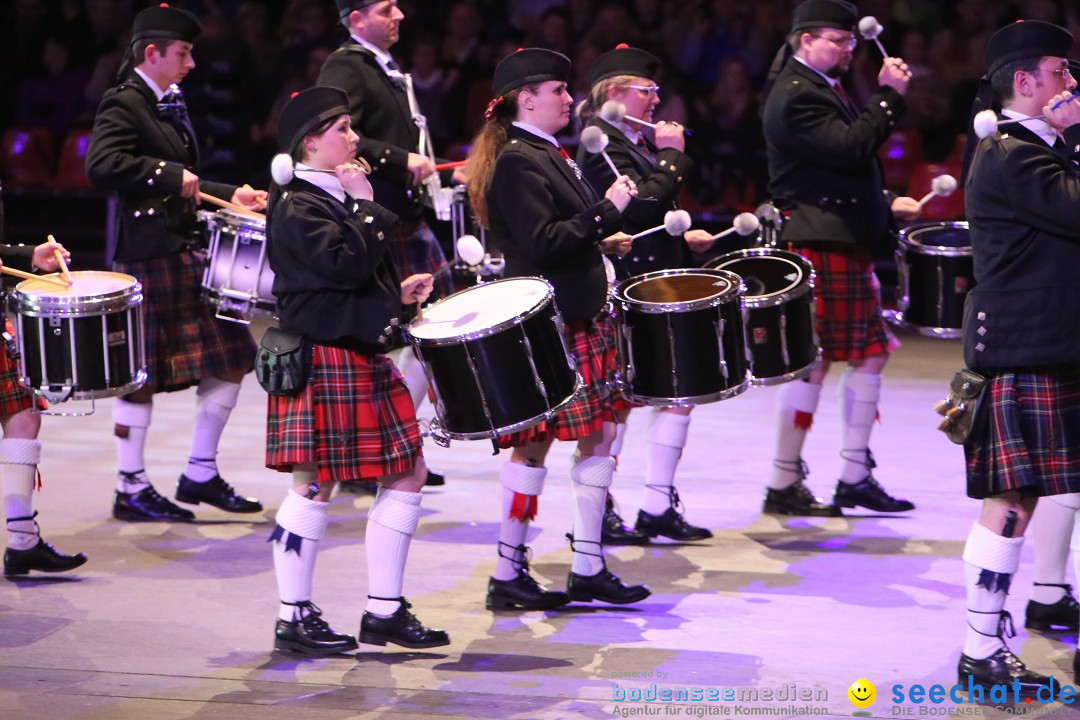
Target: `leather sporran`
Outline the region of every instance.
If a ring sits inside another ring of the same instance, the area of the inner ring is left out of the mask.
[[[935,405],[935,410],[944,417],[938,428],[955,444],[965,444],[975,430],[985,389],[988,383],[987,378],[965,367],[955,375],[950,384],[948,397]]]
[[[288,397],[298,395],[306,386],[310,375],[313,358],[313,346],[311,340],[302,334],[284,331],[278,328],[272,327],[267,329],[261,340],[255,363],[255,371],[258,382],[267,393],[273,396]]]

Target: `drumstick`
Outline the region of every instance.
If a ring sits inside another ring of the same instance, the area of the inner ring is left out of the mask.
[[[468,162],[467,160],[460,160],[462,161],[457,161],[441,163],[435,165],[435,170],[438,171],[448,170],[466,166]]]
[[[65,289],[71,286],[62,279],[58,277],[54,277],[50,275],[37,275],[12,268],[3,265],[0,269],[0,273],[7,274],[24,279],[33,280],[37,279],[49,283],[57,285]]]
[[[258,217],[260,214],[247,208],[200,191],[198,196],[203,200],[238,213]]]
[[[61,252],[59,249],[54,249],[54,255],[61,270],[62,275],[69,285],[73,283],[73,279]],[[47,237],[48,241],[52,243],[57,243],[53,235],[49,234]]]
[[[952,194],[957,187],[957,182],[955,178],[947,174],[944,174],[934,177],[931,184],[931,191],[917,202],[920,209],[935,196],[946,197]]]

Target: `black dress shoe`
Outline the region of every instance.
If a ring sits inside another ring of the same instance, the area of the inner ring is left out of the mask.
[[[1067,584],[1060,585],[1045,583],[1034,583],[1038,585],[1054,585],[1065,590],[1064,596],[1054,603],[1048,604],[1029,600],[1025,613],[1025,628],[1041,631],[1077,631],[1080,624],[1080,605],[1073,596],[1071,586]]]
[[[610,492],[607,498],[605,512],[602,520],[601,539],[604,545],[644,545],[649,543],[649,537],[636,530],[625,525],[615,508]]]
[[[179,479],[176,494],[176,499],[181,502],[192,504],[206,503],[225,511],[236,513],[253,513],[262,511],[263,507],[259,501],[253,498],[240,496],[220,475],[216,475],[210,480],[203,482],[196,482],[182,474]]]
[[[153,486],[149,486],[135,493],[126,493],[118,491],[114,493],[113,515],[115,519],[135,522],[148,521],[165,521],[188,522],[194,520],[194,512],[181,508],[159,494]]]
[[[425,482],[425,486],[442,486],[446,484],[445,476],[442,474],[428,470]]]
[[[61,553],[39,537],[36,545],[26,550],[7,549],[4,555],[4,575],[26,575],[32,570],[53,573],[69,571],[82,565],[88,560],[83,553],[68,555]]]
[[[580,575],[574,572],[569,573],[567,591],[570,600],[587,602],[595,600],[620,605],[629,604],[643,600],[651,595],[651,590],[643,585],[628,586],[622,583],[618,577],[605,568],[596,574],[591,576]]]
[[[545,590],[525,569],[519,569],[517,577],[510,580],[489,579],[486,605],[487,609],[507,609],[544,610],[557,608],[569,603],[569,596],[565,592]]]
[[[782,491],[767,487],[763,507],[764,513],[798,516],[811,516],[834,517],[841,516],[841,510],[837,505],[825,502],[815,497],[801,479]]]
[[[915,505],[906,499],[896,498],[888,494],[880,484],[870,474],[855,484],[850,484],[838,480],[834,496],[834,501],[839,507],[853,508],[857,506],[861,506],[876,512],[893,513],[908,511],[914,509]]]
[[[660,515],[654,515],[639,509],[635,529],[640,533],[650,538],[661,536],[680,541],[694,541],[707,539],[713,537],[713,533],[706,528],[694,526],[688,523],[682,514],[672,506]]]
[[[305,613],[299,620],[289,621],[278,619],[275,628],[275,649],[279,651],[293,652],[318,656],[341,653],[357,649],[358,645],[356,639],[352,636],[334,631],[322,617],[320,609],[309,602],[296,604]]]
[[[1051,697],[1057,697],[1059,688],[1054,677],[1039,674],[1029,670],[1023,662],[1006,647],[1002,647],[987,659],[977,660],[961,654],[958,669],[958,679],[960,684],[967,688],[970,676],[972,685],[983,688],[986,694],[984,701],[989,702],[989,694],[993,685],[1006,685],[1009,689],[1009,697],[1012,697],[1012,689],[1014,681],[1019,683],[1019,698],[1035,698],[1040,688],[1051,687]]]
[[[405,647],[414,649],[438,647],[448,645],[450,641],[447,633],[442,630],[426,628],[409,610],[411,604],[403,598],[399,598],[400,606],[394,614],[388,617],[377,616],[369,612],[363,613],[359,637],[360,643],[384,646],[389,642]]]

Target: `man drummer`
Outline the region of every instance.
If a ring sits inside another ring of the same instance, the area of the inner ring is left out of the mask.
[[[32,395],[19,381],[10,324],[4,333],[5,347],[0,350],[0,427],[4,431],[0,443],[0,489],[3,493],[7,535],[7,545],[4,557],[4,574],[9,576],[24,575],[31,571],[62,572],[74,569],[84,564],[87,558],[83,553],[68,555],[60,552],[40,537],[32,495],[36,484],[42,444],[38,439],[41,422],[40,416],[33,408]],[[6,262],[25,270],[38,269],[52,273],[58,268],[57,249],[67,261],[71,256],[62,245],[52,241],[33,247],[0,245],[0,267]],[[0,199],[0,244],[3,240],[3,205]],[[0,312],[0,323],[4,322]]]
[[[179,480],[176,496],[182,503],[206,503],[230,512],[249,513],[262,511],[260,502],[240,495],[217,473],[216,456],[221,434],[238,397],[242,376],[253,369],[255,346],[245,326],[220,320],[199,299],[204,260],[196,251],[196,207],[203,192],[255,210],[264,206],[266,192],[207,181],[197,175],[199,148],[177,85],[194,66],[191,49],[202,27],[191,13],[163,5],[143,9],[135,18],[131,43],[118,76],[120,83],[105,94],[97,112],[85,168],[93,186],[113,192],[118,210],[110,240],[115,246],[114,269],[136,276],[144,287],[147,334],[147,382],[141,389],[117,400],[113,413],[119,469],[112,515],[124,521],[191,521],[195,516],[159,494],[150,483],[145,467],[144,452],[151,416],[153,394],[197,386],[195,426],[188,465]]]
[[[881,317],[880,284],[873,270],[871,248],[895,226],[894,218],[912,220],[919,214],[918,202],[908,197],[887,198],[877,153],[905,109],[904,97],[912,74],[900,58],[886,58],[878,75],[879,87],[861,109],[848,98],[840,79],[849,71],[856,42],[857,8],[844,0],[804,0],[794,11],[792,31],[770,74],[773,82],[765,101],[763,115],[769,170],[769,191],[788,217],[781,238],[813,264],[816,272],[816,309],[823,359],[805,380],[784,384],[779,397],[779,424],[773,475],[765,495],[764,512],[780,514],[838,516],[841,508],[861,506],[877,512],[900,512],[914,509],[914,503],[891,496],[872,476],[874,464],[868,445],[872,424],[877,416],[883,369],[898,342]],[[824,378],[834,360],[849,364],[840,381],[843,463],[832,504],[817,500],[803,482],[808,472],[800,454],[819,401]]]
[[[326,60],[318,76],[317,85],[341,88],[348,94],[350,115],[354,131],[360,136],[359,153],[373,168],[370,180],[378,204],[397,214],[400,219],[391,248],[395,263],[404,278],[417,273],[432,273],[437,278],[432,300],[454,292],[450,275],[440,271],[447,263],[444,253],[424,218],[424,208],[418,201],[421,185],[436,169],[429,157],[418,153],[420,132],[410,109],[405,78],[389,50],[398,41],[400,24],[405,17],[396,0],[335,0],[341,21],[351,37]],[[407,382],[415,406],[419,407],[427,393],[428,382],[421,366],[410,347],[393,357]],[[443,484],[442,476],[429,470],[428,485]]]

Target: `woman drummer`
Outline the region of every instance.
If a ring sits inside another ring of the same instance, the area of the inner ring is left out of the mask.
[[[685,130],[679,123],[659,121],[653,141],[643,134],[644,126],[633,119],[651,122],[653,109],[659,102],[657,80],[661,61],[646,51],[622,44],[598,57],[590,71],[591,91],[576,110],[587,127],[596,127],[609,138],[606,151],[617,170],[635,181],[639,194],[624,211],[624,230],[631,234],[663,224],[665,212],[678,208],[677,198],[693,163],[685,152]],[[646,498],[633,530],[625,527],[610,502],[604,522],[604,542],[611,544],[641,544],[658,535],[685,542],[712,538],[710,530],[687,523],[679,509],[679,497],[674,485],[675,474],[688,435],[691,407],[654,408],[648,430],[645,472]],[[693,266],[691,251],[706,251],[715,243],[710,233],[695,228],[686,232],[683,238],[674,238],[663,232],[639,238],[625,257],[613,259],[618,278],[622,279],[649,272]],[[583,145],[577,155],[585,177],[594,187],[613,178],[613,171],[600,153],[588,153]],[[599,116],[602,107],[611,100],[625,107],[625,118],[611,123]],[[618,455],[629,409],[620,410],[613,456]]]
[[[431,274],[414,275],[401,281],[388,250],[397,216],[373,202],[371,185],[354,159],[358,137],[350,128],[347,95],[336,88],[318,87],[297,94],[284,107],[279,118],[279,142],[296,163],[293,174],[285,157],[285,175],[293,178],[273,188],[268,205],[267,239],[281,330],[305,333],[314,344],[309,382],[297,396],[268,398],[267,466],[293,475],[293,486],[280,506],[271,538],[281,606],[275,633],[275,648],[320,656],[357,648],[354,637],[333,631],[312,602],[312,579],[316,552],[326,529],[328,500],[336,481],[376,480],[382,485],[368,515],[366,537],[369,595],[358,638],[363,643],[421,648],[447,645],[447,633],[422,626],[401,593],[408,548],[418,522],[426,470],[413,406],[401,375],[384,353],[394,344],[405,308],[426,299],[432,288]]]
[[[553,285],[557,304],[565,322],[564,336],[585,383],[584,392],[549,422],[499,439],[501,447],[513,447],[511,459],[502,466],[503,506],[496,570],[488,585],[487,607],[554,608],[573,600],[629,604],[650,596],[650,590],[643,585],[627,586],[606,568],[601,545],[601,522],[615,461],[608,454],[614,434],[614,417],[606,381],[614,356],[597,321],[606,300],[607,280],[600,253],[626,253],[630,236],[620,233],[622,214],[636,191],[629,177],[619,176],[600,198],[553,136],[569,123],[572,99],[566,88],[571,66],[565,55],[533,47],[515,52],[498,63],[494,79],[494,99],[488,106],[485,125],[474,142],[469,161],[469,193],[474,211],[506,258],[505,276],[543,276]],[[578,441],[571,471],[574,493],[573,562],[565,593],[545,590],[529,575],[525,540],[528,522],[535,514],[546,473],[545,458],[554,439]]]

